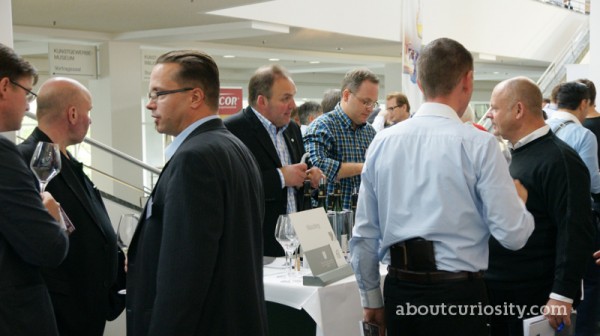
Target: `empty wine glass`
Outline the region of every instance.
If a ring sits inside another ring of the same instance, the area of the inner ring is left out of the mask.
[[[117,244],[122,250],[126,257],[127,256],[128,248],[130,244],[136,229],[139,220],[139,216],[135,214],[123,214],[120,218],[117,230]],[[124,289],[118,291],[119,294],[126,294],[126,290]]]
[[[278,235],[279,228],[281,227],[282,223],[289,221],[289,218],[287,214],[281,214],[283,215],[279,215],[279,216],[276,223],[275,232],[275,238],[279,244],[283,246]],[[291,267],[291,261],[288,260],[288,256],[286,252],[285,257],[285,261],[283,265],[281,266],[286,267]]]
[[[58,144],[46,142],[39,142],[37,145],[30,162],[30,167],[39,182],[40,188],[40,192],[44,192],[49,181],[59,173],[61,168],[61,161],[60,150]]]
[[[294,252],[299,246],[299,240],[293,226],[291,221],[287,215],[282,215],[276,226],[276,231],[275,235],[277,240],[281,245],[285,252],[287,257],[292,261],[292,256]],[[291,274],[292,270],[291,265],[286,267],[287,273],[287,282],[291,282]]]
[[[135,214],[124,214],[121,215],[117,230],[117,243],[126,255],[130,244],[136,229],[139,220],[139,216]]]

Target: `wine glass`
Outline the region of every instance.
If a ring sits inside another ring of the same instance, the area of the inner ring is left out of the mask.
[[[275,232],[276,239],[281,245],[285,252],[287,257],[292,261],[292,255],[299,245],[299,240],[290,219],[287,215],[281,215],[276,226],[276,234]],[[291,265],[286,267],[287,271],[287,282],[291,282],[291,274],[292,270]]]
[[[126,257],[127,256],[128,248],[130,244],[136,229],[139,220],[139,216],[135,214],[123,214],[120,218],[117,230],[117,244],[122,250]],[[119,294],[126,294],[126,288],[118,291]]]
[[[279,240],[281,239],[278,234],[279,230],[279,229],[282,225],[282,223],[289,221],[289,218],[287,214],[281,214],[283,215],[279,215],[279,216],[276,223],[275,232],[275,238],[278,243],[283,246],[282,242]],[[285,257],[285,263],[281,266],[286,267],[291,267],[291,263],[288,259],[288,256],[286,252]]]
[[[121,215],[117,230],[117,244],[123,251],[127,255],[128,248],[130,244],[132,239],[139,220],[139,216],[135,214],[124,214]]]
[[[49,181],[59,173],[61,168],[61,161],[60,150],[58,144],[46,142],[38,142],[35,150],[30,162],[30,167],[40,184],[40,192],[44,192]]]

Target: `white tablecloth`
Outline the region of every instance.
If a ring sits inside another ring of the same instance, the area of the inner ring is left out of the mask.
[[[362,320],[363,313],[358,292],[357,284],[353,275],[324,287],[317,287],[303,286],[301,281],[297,282],[285,282],[285,270],[272,265],[279,265],[283,264],[283,258],[278,258],[274,263],[264,266],[264,279],[265,297],[267,301],[278,303],[298,309],[304,309],[316,323],[317,329],[316,336],[360,336],[358,321]],[[382,274],[386,274],[385,267],[381,267]]]

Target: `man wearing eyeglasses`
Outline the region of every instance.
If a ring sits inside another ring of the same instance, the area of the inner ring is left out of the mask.
[[[376,133],[375,129],[367,123],[367,119],[374,108],[378,107],[379,79],[371,70],[362,68],[349,71],[345,76],[342,82],[341,92],[342,96],[340,101],[332,112],[325,114],[310,124],[304,137],[304,145],[313,164],[321,169],[328,180],[328,194],[332,193],[334,188],[334,182],[340,181],[342,191],[343,209],[351,209],[351,196],[354,190],[358,190],[360,185],[360,174],[362,170],[366,151]]]
[[[167,162],[147,202],[128,251],[127,302],[127,336],[168,335],[241,335],[262,336],[267,334],[262,261],[262,223],[264,211],[264,200],[259,169],[253,156],[245,145],[226,129],[218,115],[218,104],[220,85],[218,68],[212,57],[200,51],[182,50],[165,53],[158,58],[150,76],[148,107],[159,133],[174,136],[174,140],[166,150]]]
[[[35,184],[36,179],[20,155],[14,143],[0,134],[0,335],[58,335],[55,319],[48,291],[41,274],[40,267],[56,267],[62,262],[67,253],[69,242],[65,231],[57,222],[59,215],[58,205],[47,191],[41,196]],[[35,95],[31,90],[38,78],[36,70],[7,46],[0,44],[0,132],[8,132],[20,129],[23,117]]]

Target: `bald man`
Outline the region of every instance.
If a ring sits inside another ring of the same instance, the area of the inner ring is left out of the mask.
[[[508,251],[494,239],[490,239],[489,269],[484,273],[491,305],[502,306],[512,304],[527,308],[525,316],[516,316],[494,315],[491,319],[491,335],[523,335],[522,318],[544,313],[552,326],[556,329],[561,323],[570,326],[570,313],[574,302],[578,297],[587,261],[592,252],[594,230],[591,220],[590,175],[584,163],[576,152],[554,134],[544,120],[541,108],[542,95],[536,84],[526,77],[518,77],[501,82],[494,88],[488,114],[497,132],[508,141],[512,151],[512,160],[509,168],[512,177],[519,180],[528,191],[526,207],[534,217],[535,229],[524,247],[517,251]],[[547,306],[548,310],[540,311],[543,305]]]
[[[61,205],[74,225],[76,230],[69,236],[70,246],[66,259],[59,267],[43,269],[43,276],[48,286],[60,335],[80,335],[99,336],[103,335],[106,320],[114,320],[124,308],[124,296],[116,294],[118,290],[124,288],[124,283],[117,285],[117,275],[124,267],[118,267],[118,260],[123,258],[116,244],[116,236],[100,194],[98,190],[82,170],[82,165],[67,151],[67,147],[82,142],[91,124],[90,113],[92,106],[92,99],[89,91],[77,81],[67,78],[56,77],[48,80],[40,86],[37,102],[38,126],[26,140],[18,146],[20,151],[26,162],[30,161],[37,143],[41,141],[56,143],[60,146],[62,166],[60,173],[48,184],[47,189]]]

